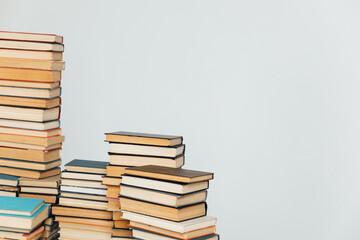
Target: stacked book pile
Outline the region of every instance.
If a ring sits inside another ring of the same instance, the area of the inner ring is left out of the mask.
[[[0,174],[0,196],[6,196],[17,197],[18,195],[19,190],[18,183],[19,177],[15,176],[8,175],[4,174]]]
[[[45,204],[43,200],[37,199],[22,198],[14,197],[0,196],[0,238],[3,239],[35,240],[40,239],[47,239],[44,236],[45,223],[49,213],[49,206]]]
[[[127,132],[119,131],[120,132],[106,133],[106,141],[110,143],[110,150],[109,154],[110,158],[110,163],[107,167],[107,174],[103,179],[103,184],[107,185],[107,197],[109,204],[108,211],[113,211],[114,231],[126,231],[128,228],[127,221],[121,218],[122,214],[119,198],[120,190],[120,184],[122,181],[122,175],[127,167],[134,166],[154,165],[175,168],[181,167],[184,163],[184,147],[181,136],[172,136]]]
[[[111,239],[111,235],[120,235],[112,229],[114,225],[112,213],[108,211],[108,203],[106,197],[107,191],[107,187],[102,184],[102,179],[106,172],[106,166],[108,162],[84,160],[75,159],[65,165],[65,169],[62,173],[60,190],[59,205],[52,208],[55,219],[60,224],[60,239]],[[127,236],[131,235],[131,231],[127,230]]]
[[[129,225],[133,231],[133,236],[138,239],[151,240],[159,239],[164,240],[182,239],[215,240],[220,239],[215,230],[216,218],[206,216],[206,212],[207,208],[206,203],[207,189],[209,185],[209,180],[213,179],[212,173],[181,169],[177,169],[150,165],[146,166],[127,168],[122,176],[120,196],[120,202],[123,213],[123,218],[130,221]]]

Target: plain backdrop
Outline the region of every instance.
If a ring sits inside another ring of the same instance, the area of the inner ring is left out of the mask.
[[[0,30],[51,33],[64,36],[66,69],[63,74],[62,110],[61,121],[66,141],[63,146],[62,157],[64,163],[76,158],[99,160],[108,160],[108,145],[104,141],[106,132],[119,130],[182,135],[186,144],[186,168],[215,172],[215,178],[211,183],[208,199],[208,214],[218,217],[218,232],[224,240],[341,240],[360,239],[360,80],[360,1],[322,0],[285,1],[277,0],[231,1],[193,0],[113,1],[69,0],[55,1],[43,0],[1,1],[0,6]]]

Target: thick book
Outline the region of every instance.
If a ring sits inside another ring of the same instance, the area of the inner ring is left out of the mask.
[[[56,144],[63,143],[65,139],[65,137],[60,135],[58,136],[44,137],[38,137],[12,134],[0,133],[0,141],[3,141],[17,143],[28,144],[33,145],[48,146]]]
[[[19,186],[26,186],[41,187],[54,188],[58,188],[60,183],[60,175],[56,175],[51,177],[40,179],[36,179],[21,177],[19,180]]]
[[[57,175],[60,173],[60,168],[58,167],[48,170],[44,171],[31,170],[16,168],[0,166],[0,173],[4,174],[8,174],[10,175],[24,177],[40,179],[49,177]]]
[[[48,83],[44,82],[38,82],[22,81],[12,80],[0,79],[0,86],[19,87],[29,88],[46,89],[54,89],[60,87],[61,83],[60,81]]]
[[[60,222],[70,223],[79,224],[83,224],[97,226],[107,227],[112,228],[114,225],[114,221],[109,220],[95,219],[89,219],[74,217],[59,216],[55,216],[55,221]]]
[[[117,154],[109,152],[110,160],[110,164],[114,165],[133,166],[139,166],[152,165],[168,167],[174,168],[178,168],[184,165],[184,155],[180,155],[176,157],[172,158],[167,157],[147,156],[136,155],[124,154]]]
[[[81,180],[75,179],[68,179],[62,178],[61,182],[61,186],[67,186],[82,187],[100,189],[107,189],[106,185],[104,185],[103,186],[102,181]]]
[[[19,177],[17,176],[13,176],[6,174],[0,174],[0,185],[10,186],[14,186],[14,187],[18,186],[19,181]]]
[[[53,204],[57,203],[57,195],[42,194],[36,193],[30,193],[20,192],[19,195],[19,197],[24,198],[29,198],[40,199],[44,201],[47,204],[53,205]]]
[[[61,71],[42,70],[30,69],[10,68],[0,67],[0,78],[2,79],[15,80],[22,81],[43,82],[48,82],[48,83],[60,81],[61,79]]]
[[[4,119],[0,119],[0,126],[3,127],[15,128],[31,130],[44,131],[54,129],[58,129],[60,126],[60,121],[58,120],[43,122],[33,122],[17,120]]]
[[[94,231],[90,228],[90,226],[85,230],[75,229],[62,226],[61,225],[60,236],[61,234],[61,239],[69,239],[86,240],[106,240],[111,239],[111,233],[106,232]]]
[[[57,188],[53,188],[37,187],[21,187],[21,192],[24,193],[30,193],[45,194],[54,195],[58,195],[59,191],[59,189]]]
[[[119,199],[106,198],[108,199],[108,211],[121,211],[120,207],[120,203]]]
[[[0,190],[0,196],[16,197],[17,197],[17,192],[13,192]]]
[[[60,228],[63,229],[67,228],[68,229],[72,229],[76,231],[82,231],[86,232],[90,230],[90,231],[94,231],[104,233],[108,233],[109,235],[112,231],[112,227],[103,226],[99,226],[87,224],[77,223],[72,223],[64,222],[60,221],[59,224]],[[105,238],[100,238],[103,239],[107,239]]]
[[[62,180],[63,179],[74,179],[83,180],[98,181],[102,181],[104,176],[103,174],[87,173],[77,172],[73,172],[65,170],[61,173]]]
[[[185,145],[169,146],[158,146],[142,145],[134,144],[120,143],[116,143],[110,142],[110,150],[109,152],[113,153],[126,154],[137,155],[152,156],[165,157],[174,158],[180,155],[184,154],[185,149]]]
[[[42,89],[32,88],[16,87],[4,86],[0,86],[0,95],[7,96],[21,97],[25,98],[48,99],[59,97],[61,93],[61,89],[60,87],[53,89]]]
[[[108,162],[103,161],[83,160],[79,159],[75,159],[69,162],[70,163],[65,164],[65,168],[67,171],[82,172],[93,173],[102,174],[106,174],[106,164],[107,166]]]
[[[135,186],[143,188],[152,189],[167,192],[179,194],[185,194],[194,192],[206,189],[210,186],[208,181],[204,181],[192,183],[183,183],[167,181],[160,180],[147,178],[128,175],[124,174],[126,175],[122,175],[122,183],[126,184],[127,185]]]
[[[25,169],[36,170],[45,171],[51,169],[52,169],[61,165],[61,161],[62,160],[58,159],[57,160],[45,163],[39,162],[32,162],[19,160],[13,159],[0,158],[0,166],[11,167]]]
[[[112,212],[104,211],[104,210],[84,209],[80,208],[63,206],[58,205],[52,207],[52,214],[56,216],[78,217],[84,218],[112,220]]]
[[[167,146],[173,146],[182,144],[183,139],[181,136],[163,135],[157,134],[153,134],[141,133],[133,132],[117,131],[119,132],[105,133],[106,137],[106,141],[111,142],[127,143],[140,144],[146,145]]]
[[[106,168],[106,176],[113,177],[120,177],[125,173],[125,169],[129,167],[127,166],[123,166],[111,165],[107,165]]]
[[[119,229],[113,228],[112,231],[112,236],[121,237],[130,237],[134,234],[132,234],[132,230],[130,229]]]
[[[14,40],[23,41],[42,42],[57,43],[63,43],[63,38],[64,37],[53,34],[32,33],[21,32],[5,31],[4,31],[0,31],[0,39]]]
[[[43,108],[47,109],[57,107],[61,105],[61,98],[59,97],[54,98],[50,99],[32,98],[20,97],[4,96],[0,96],[0,105],[16,106],[21,107]]]
[[[105,185],[119,186],[121,184],[122,180],[122,178],[120,177],[116,177],[104,176],[102,179],[102,183]]]
[[[63,56],[62,52],[41,51],[24,50],[6,49],[5,49],[0,49],[0,57],[9,58],[31,59],[38,60],[58,61],[62,61],[63,57]]]
[[[0,127],[0,133],[3,134],[10,134],[26,136],[35,137],[42,137],[44,138],[57,136],[61,135],[61,130],[60,128],[48,130],[41,131],[39,130],[33,130],[16,128],[6,127]]]
[[[0,106],[0,118],[10,119],[17,120],[21,120],[37,122],[44,122],[59,119],[60,115],[60,107],[56,107],[51,109],[38,109],[30,108],[16,107],[4,106]]]
[[[58,70],[56,71],[64,70],[65,66],[65,62],[61,61],[53,61],[37,60],[25,59],[5,58],[0,58],[0,67],[9,67],[18,68],[29,69],[50,70]]]
[[[17,192],[19,191],[19,187],[15,186],[12,186],[0,185],[0,191],[16,192]]]
[[[56,149],[60,149],[62,145],[61,143],[57,144],[50,145],[46,146],[36,145],[29,144],[19,143],[4,141],[0,141],[0,146],[3,147],[16,148],[20,149],[35,150],[44,151],[48,151]]]
[[[60,190],[66,192],[80,193],[89,194],[104,196],[106,196],[108,190],[104,189],[88,188],[86,187],[68,186],[61,185]]]
[[[142,201],[146,201],[163,205],[174,207],[179,207],[189,205],[206,201],[207,193],[206,191],[202,191],[186,194],[177,194],[166,192],[155,190],[147,189],[121,184],[119,191],[119,193],[121,188],[121,194],[119,195],[126,197]],[[109,189],[108,192],[109,195]]]
[[[149,165],[150,166],[131,167],[126,169],[125,174],[151,178],[172,181],[186,183],[191,183],[210,180],[213,179],[213,173],[191,170],[177,168],[177,169],[165,167]]]
[[[33,215],[37,210],[41,208],[41,207],[44,203],[44,201],[37,199],[31,199],[23,198],[15,199],[12,197],[0,197],[0,214],[13,214],[29,216]]]
[[[31,232],[27,233],[24,233],[20,231],[16,228],[17,229],[11,229],[8,231],[4,230],[0,230],[0,238],[3,239],[7,239],[26,240],[36,240],[41,238],[44,231],[44,226],[40,226],[39,228],[35,229]]]
[[[175,232],[182,233],[190,232],[199,229],[205,228],[216,225],[217,219],[213,217],[209,216],[205,216],[192,219],[180,222],[176,222],[155,217],[127,211],[123,211],[122,216],[123,218],[128,220],[145,224]]]
[[[117,199],[119,198],[120,190],[120,186],[113,186],[109,185],[108,187],[107,185],[107,195],[106,197],[108,198]]]
[[[107,210],[108,208],[108,202],[106,201],[101,201],[85,199],[70,198],[61,196],[59,198],[59,205],[64,206],[76,207],[90,209],[103,210]]]
[[[72,198],[85,199],[91,200],[104,201],[108,201],[108,200],[105,195],[87,194],[85,193],[75,192],[61,191],[60,195],[64,197]]]
[[[21,160],[25,160],[35,162],[49,162],[54,161],[60,158],[60,150],[58,149],[44,152],[44,151],[21,149],[5,147],[0,147],[0,158],[4,158]]]
[[[176,238],[169,236],[164,235],[157,233],[152,232],[137,228],[133,228],[133,237],[134,237],[138,239],[147,239],[166,240],[172,240],[183,239],[181,238]],[[215,234],[212,234],[204,236],[193,238],[191,239],[193,240],[219,240],[219,235]]]
[[[174,221],[182,221],[206,215],[206,203],[200,203],[192,205],[185,206],[179,207],[171,207],[137,200],[129,198],[126,198],[121,196],[120,201],[121,209],[124,210],[152,216]]]
[[[63,52],[64,48],[63,44],[55,43],[47,43],[35,42],[23,41],[3,40],[0,39],[0,48],[9,49],[14,49],[29,50],[44,51],[48,51]]]

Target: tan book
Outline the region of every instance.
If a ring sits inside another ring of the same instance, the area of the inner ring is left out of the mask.
[[[70,223],[79,224],[83,224],[95,226],[99,226],[112,228],[114,224],[114,221],[109,220],[95,219],[90,219],[73,217],[59,216],[55,216],[55,221],[60,222]]]
[[[1,166],[0,169],[0,173],[15,176],[26,177],[40,179],[56,175],[60,173],[60,168],[57,168],[59,167],[50,170],[44,171],[38,171],[22,169],[6,167]]]
[[[70,228],[62,226],[60,231],[61,239],[68,240],[95,240],[104,240],[111,239],[111,232],[109,233],[110,232],[93,231],[92,228],[82,229],[78,229]]]
[[[126,228],[129,228],[129,221],[127,220],[115,220],[114,223],[114,228],[124,228],[122,229]]]
[[[20,192],[19,195],[19,197],[29,198],[33,198],[40,199],[44,200],[46,204],[55,204],[57,201],[57,196],[55,195],[38,194],[30,193],[26,193]]]
[[[86,173],[76,172],[72,172],[65,170],[61,173],[63,179],[71,179],[84,180],[88,180],[93,181],[102,182],[102,177],[105,175],[101,174]]]
[[[23,41],[43,42],[56,43],[63,43],[63,38],[64,37],[53,34],[30,33],[20,32],[4,31],[0,31],[0,39],[14,40]]]
[[[120,190],[120,186],[107,186],[107,196],[105,197],[112,198],[117,198],[115,199],[119,198]]]
[[[19,191],[19,187],[10,186],[0,185],[0,190],[2,191],[6,191],[15,192]]]
[[[95,219],[104,219],[111,220],[112,218],[112,212],[106,211],[97,210],[89,209],[76,208],[72,207],[61,206],[57,205],[52,207],[52,214],[58,216],[58,215],[62,216],[73,217],[90,218]]]
[[[41,137],[26,136],[11,134],[6,134],[0,133],[0,141],[5,141],[10,142],[27,144],[44,146],[48,146],[61,143],[64,142],[65,138],[64,136]]]
[[[107,189],[107,186],[102,184],[102,182],[100,181],[79,180],[77,179],[64,179],[64,177],[61,181],[61,185],[64,186],[69,186],[82,187],[100,189]]]
[[[19,180],[19,186],[28,186],[39,187],[58,188],[60,183],[60,175],[56,175],[54,176],[42,179],[34,179],[22,177]]]
[[[48,89],[54,89],[60,87],[61,83],[60,81],[56,82],[49,83],[41,82],[30,82],[12,80],[8,80],[0,79],[0,86],[19,87],[29,88]]]
[[[0,126],[3,127],[15,128],[40,131],[45,131],[53,129],[56,129],[60,127],[60,121],[57,119],[53,121],[43,122],[34,122],[17,120],[5,119],[0,119]]]
[[[150,166],[131,167],[126,169],[125,172],[126,174],[138,176],[158,179],[186,183],[191,183],[209,180],[213,179],[213,173],[197,171],[177,168],[177,169],[165,167],[149,165]]]
[[[59,149],[48,151],[47,152],[34,150],[20,149],[4,147],[0,147],[0,158],[7,158],[14,159],[31,161],[36,162],[48,162],[56,160],[60,158],[60,151]]]
[[[0,78],[2,79],[17,80],[22,81],[43,82],[56,82],[61,80],[61,71],[41,70],[31,69],[9,68],[0,67]]]
[[[129,143],[136,144],[150,145],[163,146],[172,146],[179,145],[182,143],[182,139],[183,140],[181,136],[177,136],[165,135],[155,134],[139,133],[133,132],[117,131],[119,132],[105,133],[106,137],[106,141],[111,142]]]
[[[0,141],[0,146],[2,147],[6,147],[22,149],[31,150],[48,151],[56,149],[60,149],[62,145],[61,143],[47,146],[36,145],[19,143],[3,141]]]
[[[174,158],[180,155],[184,154],[185,149],[185,145],[169,146],[160,146],[140,145],[136,144],[120,143],[116,143],[110,142],[110,153],[134,155],[151,156]]]
[[[26,108],[20,107],[0,106],[0,118],[10,119],[17,120],[21,120],[37,122],[44,122],[59,119],[60,115],[60,109],[61,108],[57,107],[50,109],[45,109],[47,110],[42,109]]]
[[[0,57],[7,58],[11,58],[30,59],[39,60],[58,61],[62,61],[63,56],[62,52],[41,51],[24,50],[4,49],[0,49]]]
[[[53,188],[35,187],[21,187],[21,192],[24,193],[46,194],[53,195],[58,195],[59,193],[59,189],[57,188]]]
[[[107,210],[108,208],[108,202],[105,201],[105,202],[93,200],[77,199],[73,198],[69,198],[60,196],[59,199],[59,205],[66,206],[77,207],[82,208],[86,208],[100,210]]]
[[[17,192],[13,192],[5,191],[0,190],[0,196],[6,196],[13,197],[17,197]]]
[[[97,195],[89,194],[78,193],[72,192],[68,192],[62,191],[61,194],[61,196],[71,198],[87,199],[90,200],[104,201],[108,201],[108,198],[107,200],[106,196]]]
[[[133,228],[133,237],[137,239],[148,239],[167,240],[171,240],[176,239],[170,236],[164,235],[159,235],[159,233],[152,232],[137,228]],[[219,240],[219,235],[217,234],[209,234],[211,235],[207,235],[194,239],[209,240]],[[178,239],[184,239],[186,240],[190,238],[175,238]]]
[[[0,48],[11,49],[33,50],[40,51],[48,51],[63,52],[64,48],[65,47],[61,44],[55,43],[45,43],[37,42],[23,41],[3,40],[0,39]]]
[[[201,203],[193,205],[176,208],[146,202],[120,197],[120,202],[122,210],[130,211],[138,213],[157,217],[174,221],[182,221],[206,215],[206,203]]]
[[[128,229],[119,229],[113,228],[112,231],[112,236],[119,237],[131,237],[132,235],[132,230]]]
[[[9,159],[0,158],[0,166],[12,167],[17,168],[35,170],[44,171],[52,169],[61,165],[61,160],[59,159],[51,162],[45,163],[32,162],[19,160]]]
[[[174,158],[161,157],[151,156],[131,155],[125,154],[117,154],[109,153],[110,159],[110,164],[112,165],[133,166],[139,166],[152,165],[168,167],[174,168],[178,168],[184,165],[184,155],[180,155]]]
[[[16,106],[21,107],[43,108],[47,109],[57,107],[61,105],[61,101],[60,97],[50,99],[30,98],[19,97],[5,96],[0,96],[0,105]]]
[[[65,62],[61,61],[53,61],[37,60],[25,59],[5,58],[0,58],[0,67],[7,67],[18,68],[31,69],[50,70],[54,70],[59,71],[64,70],[65,66]]]
[[[124,220],[122,217],[123,213],[122,215],[122,212],[118,211],[114,211],[113,213],[112,211],[112,218],[114,221],[119,220]]]
[[[112,231],[112,227],[102,226],[91,225],[79,223],[73,223],[63,222],[59,222],[59,225],[61,229],[67,228],[70,229],[85,231],[91,229],[91,231],[99,232],[104,233],[111,233]]]
[[[120,203],[119,199],[108,199],[108,211],[118,211],[122,210],[120,208]]]
[[[106,167],[107,173],[106,171],[107,176],[112,177],[121,177],[121,175],[125,173],[125,169],[129,167],[127,166],[121,166],[111,165],[107,165]]]
[[[121,184],[122,180],[122,178],[120,177],[114,177],[104,176],[102,179],[102,183],[105,185],[119,186]]]
[[[42,130],[44,131],[36,130],[25,129],[6,127],[0,127],[0,133],[3,134],[10,134],[27,136],[36,137],[44,137],[44,138],[48,137],[59,136],[61,133],[61,129],[59,128],[48,130]]]
[[[46,99],[48,100],[52,98],[59,97],[61,92],[61,88],[50,89],[30,88],[19,87],[5,86],[0,86],[0,95],[7,96],[20,97],[27,98],[42,99]]]

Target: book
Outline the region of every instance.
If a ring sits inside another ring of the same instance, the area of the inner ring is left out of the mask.
[[[131,237],[132,235],[132,230],[130,229],[119,229],[113,228],[112,231],[112,236],[121,237]]]
[[[109,152],[110,160],[110,164],[113,165],[134,166],[139,166],[152,165],[168,167],[174,168],[178,168],[184,165],[184,155],[180,155],[176,157],[172,158],[165,157],[147,156],[136,155],[122,154],[117,154]]]
[[[60,153],[59,149],[52,150],[47,152],[34,150],[20,149],[4,147],[0,147],[0,158],[6,158],[11,159],[24,160],[36,162],[49,162],[54,161],[60,158]]]
[[[71,198],[86,199],[91,200],[104,201],[108,201],[105,195],[85,194],[87,193],[72,192],[62,191],[61,192],[61,196]]]
[[[61,143],[64,142],[65,138],[64,136],[60,136],[42,137],[29,136],[12,134],[0,133],[0,141],[4,141],[18,143],[28,144],[33,145],[48,146]]]
[[[5,58],[0,58],[0,66],[3,67],[11,67],[16,68],[31,69],[50,70],[54,70],[59,71],[64,70],[65,66],[65,62],[61,61],[53,61],[37,60],[25,59]]]
[[[117,131],[119,132],[105,133],[106,137],[106,141],[111,142],[129,143],[138,144],[148,145],[165,146],[173,146],[182,144],[183,138],[180,136],[163,135],[155,134],[139,133],[133,132]]]
[[[0,105],[16,106],[21,107],[43,108],[47,109],[57,107],[61,105],[61,98],[59,97],[50,99],[32,98],[19,97],[5,96],[0,96]]]
[[[136,200],[128,198],[121,196],[120,201],[121,209],[126,211],[130,211],[142,214],[149,215],[169,220],[176,221],[182,221],[206,215],[206,204],[202,203],[191,205],[180,207],[170,207],[162,205],[141,201]]]
[[[19,187],[15,186],[0,185],[0,190],[3,191],[13,192],[17,192],[19,191]]]
[[[9,49],[14,49],[31,50],[44,51],[48,51],[63,52],[64,48],[63,44],[53,43],[47,43],[35,42],[23,41],[3,40],[0,39],[0,48]]]
[[[15,176],[25,177],[34,178],[38,179],[45,178],[56,175],[60,173],[60,168],[58,167],[48,170],[44,171],[40,171],[30,170],[25,169],[15,168],[0,166],[0,173],[5,174],[7,174]]]
[[[59,204],[62,206],[66,206],[83,208],[101,210],[107,210],[108,208],[108,202],[104,201],[91,200],[87,199],[79,199],[71,198],[60,196],[59,199]]]
[[[24,193],[32,193],[43,194],[47,194],[58,195],[59,191],[59,189],[57,188],[53,188],[37,187],[23,187],[25,186],[21,187],[21,192]]]
[[[198,191],[207,189],[209,187],[209,183],[208,181],[204,181],[193,183],[184,183],[172,182],[160,180],[141,177],[126,175],[127,174],[123,175],[122,176],[122,183],[129,185],[162,191],[179,194],[185,194]]]
[[[171,240],[182,239],[180,238],[176,238],[167,236],[152,232],[147,231],[137,228],[133,228],[133,236],[138,239],[147,239],[166,240]],[[194,240],[219,240],[219,236],[216,234],[210,234],[210,235],[193,238],[191,239]]]
[[[17,196],[17,192],[12,192],[0,190],[0,196],[17,197],[15,196]]]
[[[6,214],[19,215],[30,216],[32,215],[39,209],[44,205],[44,201],[37,199],[31,199],[23,198],[15,199],[12,197],[7,197],[4,196],[0,197],[0,214]]]
[[[0,119],[0,126],[3,127],[17,128],[31,130],[45,131],[47,130],[58,129],[60,126],[60,122],[59,120],[43,122],[33,122],[17,120],[4,119]]]
[[[111,165],[107,165],[106,168],[106,176],[113,177],[121,177],[121,175],[125,173],[125,169],[129,166],[123,166]]]
[[[190,232],[199,229],[205,228],[216,225],[217,219],[213,217],[209,216],[205,216],[196,218],[189,220],[178,222],[171,221],[151,216],[127,211],[122,212],[123,218],[130,220],[130,222],[137,222],[145,224],[175,232],[182,233]]]
[[[99,189],[83,187],[71,186],[67,186],[61,185],[60,190],[66,192],[80,193],[89,194],[99,195],[106,196],[107,192],[107,190],[105,189]]]
[[[114,228],[127,228],[130,226],[128,226],[130,222],[127,220],[115,220],[114,223]]]
[[[90,219],[74,217],[59,216],[55,216],[55,221],[60,222],[70,223],[79,224],[83,224],[97,226],[107,227],[112,228],[114,224],[114,221],[110,220],[96,219]]]
[[[120,203],[119,199],[114,199],[108,198],[108,211],[121,211],[120,207]]]
[[[43,200],[46,204],[55,204],[57,201],[57,197],[56,195],[42,194],[34,193],[30,193],[20,192],[19,195],[19,197],[24,198],[30,198],[39,199]]]
[[[51,177],[40,179],[36,179],[21,177],[19,180],[19,186],[24,186],[41,187],[54,188],[58,188],[60,183],[60,175],[56,175]]]
[[[61,129],[59,128],[47,130],[39,131],[41,130],[33,130],[16,128],[6,127],[0,127],[0,133],[3,134],[10,134],[27,136],[38,137],[42,137],[46,138],[48,137],[59,136],[61,133]]]
[[[207,195],[207,191],[201,191],[182,195],[154,190],[147,189],[136,187],[121,184],[120,189],[121,187],[121,196],[122,196],[134,199],[146,201],[163,205],[174,207],[178,207],[195,204],[196,203],[205,202]],[[109,190],[108,193],[109,195]]]
[[[102,178],[102,182],[104,185],[108,185],[119,186],[122,181],[122,178],[120,177],[113,177],[105,176]]]
[[[61,181],[61,186],[69,186],[82,187],[100,189],[107,189],[106,185],[104,185],[103,186],[102,181],[92,181],[86,180],[70,179],[66,179],[62,178]]]
[[[18,186],[19,178],[20,177],[14,176],[13,176],[5,174],[0,174],[0,183],[1,185],[12,186],[16,186],[14,187]]]
[[[119,198],[120,190],[120,186],[113,186],[109,185],[108,187],[107,185],[107,196],[105,197],[110,198],[118,199]]]
[[[52,214],[57,216],[76,217],[86,218],[97,219],[111,220],[112,218],[112,213],[107,211],[102,210],[86,209],[70,207],[56,205],[52,207]]]
[[[105,175],[101,174],[85,173],[77,172],[73,172],[65,170],[61,173],[62,180],[63,179],[70,179],[85,180],[98,181],[102,181],[103,179],[102,177]]]
[[[164,180],[180,182],[185,183],[191,183],[210,180],[213,179],[213,173],[207,172],[197,171],[177,168],[177,169],[165,167],[149,165],[149,166],[130,167],[125,170],[126,174],[144,177],[146,177]]]
[[[60,149],[62,145],[61,143],[47,146],[36,145],[19,143],[3,141],[0,141],[0,146],[3,147],[16,148],[20,149],[35,150],[44,151],[48,151],[56,149]]]
[[[140,155],[149,156],[170,157],[175,157],[183,154],[185,149],[185,145],[169,146],[158,146],[140,145],[132,144],[120,143],[116,143],[110,142],[110,152],[113,153],[127,154]]]
[[[0,77],[1,79],[14,80],[22,81],[41,82],[48,82],[46,83],[56,82],[61,80],[61,71],[44,70],[30,69],[10,68],[0,67]],[[0,48],[0,54],[1,52],[2,48],[1,50]]]
[[[60,115],[60,107],[56,107],[51,109],[38,109],[28,108],[16,107],[4,106],[0,106],[0,118],[10,119],[17,120],[21,120],[39,122],[44,122],[59,119]]]
[[[130,227],[143,230],[150,232],[159,234],[178,239],[182,239],[185,240],[197,238],[199,237],[211,235],[216,233],[216,228],[215,226],[211,226],[204,228],[194,230],[189,232],[181,233],[176,232],[160,228],[146,224],[141,223],[137,222],[131,221],[129,225]]]
[[[23,97],[25,102],[26,99],[29,98],[42,99],[40,98],[49,99],[59,97],[61,93],[61,87],[56,88],[52,89],[31,88],[19,87],[4,86],[0,86],[0,95],[9,96],[19,97]]]
[[[39,239],[44,231],[44,226],[40,226],[39,228],[33,230],[32,232],[28,233],[24,233],[20,231],[17,230],[19,229],[10,229],[15,231],[11,231],[1,230],[0,233],[0,238],[3,239],[9,239],[28,240],[35,240]]]
[[[113,212],[112,214],[112,218],[114,221],[119,220],[125,220],[122,218],[123,214],[122,212]]]
[[[53,34],[48,34],[32,33],[16,32],[4,31],[0,31],[0,39],[16,40],[23,41],[45,42],[56,43],[63,43],[63,38],[64,37]]]
[[[65,164],[65,168],[67,171],[80,172],[94,173],[101,174],[106,174],[106,164],[107,166],[108,162],[101,161],[85,160],[75,159],[69,162],[70,163]]]
[[[0,166],[12,167],[17,168],[34,170],[38,170],[43,171],[47,170],[52,169],[61,165],[61,161],[60,159],[53,161],[45,163],[39,162],[41,163],[36,162],[32,162],[19,160],[13,159],[0,158]]]
[[[82,230],[69,228],[61,227],[60,233],[61,237],[61,239],[75,239],[80,240],[84,239],[89,240],[106,240],[111,239],[111,233],[107,233],[96,231],[89,230],[89,228],[86,230]]]
[[[13,58],[28,59],[39,60],[58,61],[62,61],[63,56],[62,52],[41,51],[24,50],[0,49],[0,57],[7,58]]]
[[[49,82],[51,83],[43,82],[38,82],[22,81],[12,80],[0,79],[0,86],[20,87],[29,88],[48,89],[54,89],[60,87],[61,83],[60,81],[56,82]],[[2,59],[1,57],[0,59]]]
[[[78,223],[72,223],[64,222],[60,221],[59,224],[60,228],[62,229],[66,228],[76,230],[85,231],[89,230],[102,233],[109,233],[109,235],[112,231],[112,227],[104,226],[99,226],[86,224]]]

